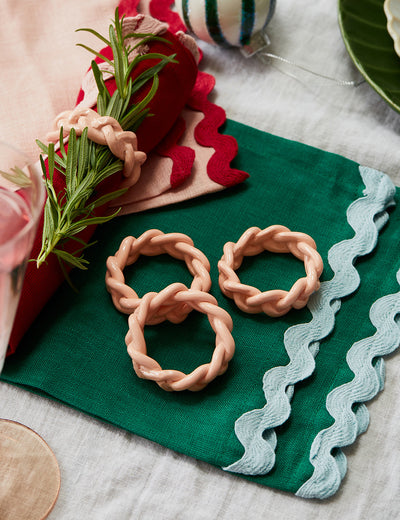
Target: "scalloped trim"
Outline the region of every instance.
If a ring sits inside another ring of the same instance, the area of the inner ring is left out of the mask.
[[[171,188],[177,188],[191,175],[195,157],[195,151],[191,148],[186,146],[178,145],[177,142],[182,136],[186,128],[185,120],[180,116],[179,116],[173,127],[156,149],[157,154],[164,157],[169,157],[172,161],[172,170],[170,180]]]
[[[195,138],[199,145],[209,148],[213,148],[215,152],[207,164],[207,173],[211,180],[225,187],[230,187],[242,182],[249,177],[249,173],[229,167],[238,152],[237,140],[231,136],[219,134],[219,128],[226,122],[226,115],[223,109],[208,100],[208,96],[214,88],[215,82],[214,77],[207,73],[199,71],[195,85],[187,105],[194,110],[203,112],[205,117],[197,126],[195,130]],[[170,9],[173,2],[169,0],[152,0],[150,4],[150,11],[151,15],[162,21],[169,23],[171,31],[186,31],[186,28],[178,14]]]
[[[163,139],[154,152],[163,157],[169,157],[172,161],[172,167],[170,181],[170,185],[172,189],[178,188],[191,175],[195,157],[195,151],[186,146],[177,145],[185,130],[185,123],[182,117],[179,117],[177,121],[171,129],[167,136]],[[169,0],[157,0],[157,2],[150,1],[148,8],[151,16],[161,21],[168,23],[171,31],[176,32],[185,28],[180,19],[179,15],[171,11],[170,7],[173,2]],[[121,0],[119,4],[119,12],[120,16],[134,17],[141,13],[139,8],[140,0]]]
[[[340,308],[342,298],[351,294],[358,288],[360,281],[359,275],[353,264],[357,258],[370,253],[376,246],[379,232],[388,219],[385,209],[394,203],[395,187],[387,175],[372,169],[360,167],[360,173],[366,188],[363,196],[352,203],[347,210],[347,220],[355,232],[354,237],[335,244],[328,253],[328,261],[334,274],[332,279],[321,284],[320,290],[311,296],[308,305],[313,318],[309,323],[296,325],[286,330],[284,337],[284,344],[290,360],[289,365],[274,367],[266,372],[263,379],[263,389],[267,404],[261,409],[256,409],[245,413],[235,422],[235,433],[246,451],[240,460],[223,469],[233,472],[250,475],[265,475],[272,469],[275,463],[275,451],[277,440],[274,429],[284,423],[291,414],[290,402],[294,392],[294,385],[310,376],[315,368],[315,358],[319,349],[319,342],[330,334],[334,327],[336,314]]]
[[[327,397],[326,408],[335,421],[333,425],[326,429],[319,432],[313,442],[310,452],[310,461],[315,468],[312,477],[300,487],[296,495],[305,498],[326,498],[332,496],[337,490],[346,472],[346,457],[340,449],[335,455],[332,450],[352,444],[360,434],[366,430],[369,422],[369,414],[367,408],[363,405],[357,408],[357,414],[352,410],[353,405],[371,400],[384,386],[384,364],[382,357],[395,351],[400,345],[400,292],[382,297],[373,304],[370,311],[370,319],[377,331],[373,336],[361,340],[353,344],[346,357],[348,365],[354,374],[353,380],[332,390]],[[400,285],[400,269],[396,277]],[[378,357],[378,362],[375,366],[372,361]]]
[[[226,122],[226,115],[223,109],[208,100],[208,96],[214,88],[215,82],[214,77],[207,73],[199,71],[191,97],[187,105],[194,110],[202,112],[205,117],[197,126],[195,130],[195,139],[199,145],[209,148],[213,148],[215,152],[208,162],[207,167],[207,174],[211,180],[225,187],[230,187],[242,182],[249,177],[248,173],[230,167],[230,163],[236,156],[238,152],[238,146],[236,140],[231,136],[219,134],[219,128]],[[187,148],[177,144],[177,139],[172,137],[162,144],[162,156],[170,157],[174,161],[174,169],[171,176],[171,188],[181,185],[190,175],[192,171],[188,169],[191,160]],[[151,0],[148,7],[151,16],[168,23],[172,32],[186,32],[186,28],[178,13],[170,10],[174,0]],[[139,2],[135,0],[133,5],[127,0],[121,0],[119,5],[120,13],[132,16],[138,13],[136,8]],[[179,164],[175,164],[178,159]]]
[[[242,182],[249,177],[248,173],[230,167],[230,163],[234,159],[238,152],[238,145],[236,139],[231,136],[220,134],[218,130],[226,121],[226,115],[224,110],[220,107],[212,103],[208,99],[209,93],[213,90],[215,83],[214,77],[207,73],[199,71],[196,83],[191,96],[187,104],[193,109],[203,112],[205,117],[197,126],[195,130],[195,139],[201,146],[214,148],[215,152],[207,164],[207,174],[213,181],[226,187],[232,186]]]

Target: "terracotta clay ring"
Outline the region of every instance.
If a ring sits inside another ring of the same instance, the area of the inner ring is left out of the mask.
[[[224,253],[218,264],[219,272],[219,284],[222,291],[227,297],[232,298],[241,310],[248,313],[258,313],[263,312],[272,317],[278,317],[283,315],[293,308],[300,309],[306,305],[311,294],[318,289],[320,285],[319,278],[323,269],[323,262],[317,250],[314,240],[307,234],[290,231],[286,226],[274,225],[262,230],[257,227],[249,228],[240,238],[237,243],[227,242],[224,247]],[[262,292],[254,287],[242,284],[239,278],[235,272],[241,265],[244,257],[256,255],[264,251],[279,253],[290,253],[304,262],[306,276],[297,280],[289,291],[281,290],[273,290]]]
[[[128,352],[132,359],[134,369],[139,378],[155,381],[162,389],[169,391],[179,391],[186,390],[197,391],[201,390],[214,379],[226,371],[235,351],[235,344],[231,333],[233,325],[231,317],[225,310],[218,306],[216,299],[211,295],[202,291],[189,289],[182,283],[173,283],[158,293],[152,292],[148,293],[143,297],[134,313],[129,316],[129,330],[126,336],[126,343]],[[191,308],[207,315],[210,324],[216,335],[214,352],[210,363],[201,365],[189,374],[176,370],[163,370],[157,362],[148,356],[144,334],[144,326],[154,322],[154,316],[160,315],[160,309],[170,306],[172,302],[179,303],[183,302]]]
[[[134,263],[140,255],[153,256],[165,253],[177,259],[184,260],[193,278],[190,288],[195,290],[208,292],[211,286],[210,265],[206,256],[194,246],[192,239],[183,233],[170,233],[166,234],[156,228],[147,231],[137,238],[130,236],[125,238],[122,242],[119,249],[114,256],[110,256],[107,261],[106,286],[111,295],[114,304],[118,310],[126,314],[132,314],[140,303],[141,299],[134,290],[126,284],[123,272],[125,267]],[[175,323],[183,321],[191,310],[191,307],[184,302],[170,301],[165,303],[158,313],[153,313],[151,324],[160,323],[166,319]]]

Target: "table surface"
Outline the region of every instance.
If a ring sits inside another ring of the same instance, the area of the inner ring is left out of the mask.
[[[400,388],[400,355],[395,353],[387,358],[386,389],[368,405],[372,418],[369,428],[346,452],[349,469],[341,488],[336,496],[324,502],[308,501],[251,483],[203,463],[185,457],[63,405],[0,382],[0,417],[18,421],[37,431],[52,448],[60,464],[62,483],[59,499],[49,518],[54,519],[235,519],[259,518],[280,519],[397,519],[400,509],[400,449],[398,438],[400,423],[400,408],[396,406]],[[268,132],[334,152],[389,174],[396,184],[400,185],[400,117],[365,82],[357,87],[342,87],[303,73],[292,66],[278,69],[274,64],[263,64],[257,57],[246,59],[236,50],[223,50],[201,43],[204,52],[203,69],[215,75],[217,83],[211,98],[226,110],[227,117]],[[35,0],[3,0],[0,4],[0,68],[3,80],[0,84],[0,140],[7,141],[24,150],[33,162],[37,157],[35,138],[44,138],[58,112],[73,106],[82,75],[88,64],[87,52],[74,45],[79,42],[94,43],[89,35],[73,32],[78,27],[91,27],[105,34],[115,7],[115,0],[42,0],[39,7]],[[278,0],[275,15],[269,26],[270,51],[319,72],[341,79],[360,79],[345,49],[337,22],[337,5],[335,0],[294,2],[290,0]]]

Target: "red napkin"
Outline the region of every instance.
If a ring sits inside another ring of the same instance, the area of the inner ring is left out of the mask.
[[[161,42],[149,43],[150,51],[168,55],[176,53],[177,64],[169,63],[159,74],[159,87],[155,96],[150,104],[150,111],[155,115],[146,119],[137,131],[138,143],[139,150],[149,152],[156,146],[168,132],[174,124],[190,95],[197,76],[197,64],[191,52],[185,47],[173,33],[168,31],[161,36],[170,41],[172,45]],[[10,354],[14,351],[23,335],[51,296],[64,279],[64,275],[57,259],[54,255],[49,255],[47,262],[38,269],[33,261],[28,264],[25,280],[17,313],[10,341]],[[43,216],[42,216],[31,257],[36,258],[40,251],[43,226]],[[133,76],[137,76],[145,69],[155,64],[158,60],[143,60],[134,71]],[[123,179],[121,174],[116,174],[108,184],[107,188],[111,191],[118,189]],[[65,185],[63,177],[55,170],[54,183],[58,192],[62,191]],[[90,226],[79,237],[88,243],[96,227]],[[108,79],[105,84],[112,95],[116,88],[114,79]],[[137,103],[147,92],[140,92],[138,100],[136,96],[132,101]],[[69,250],[77,250],[80,246],[75,243],[71,243]],[[112,52],[110,48],[104,50],[104,54],[112,58]],[[108,208],[100,207],[98,215],[105,214]]]
[[[162,158],[169,157],[171,164],[169,186],[178,192],[174,200],[168,200],[168,192],[164,203],[172,202],[200,194],[198,187],[189,195],[185,190],[196,167],[194,148],[202,147],[206,150],[213,150],[206,164],[202,165],[207,172],[210,182],[215,183],[221,188],[239,183],[248,177],[246,173],[231,168],[230,163],[237,152],[237,144],[234,138],[220,134],[217,129],[225,122],[225,112],[219,107],[209,102],[207,97],[213,88],[215,82],[212,76],[198,70],[195,58],[184,42],[185,38],[179,31],[184,27],[178,15],[169,9],[173,1],[167,0],[140,2],[145,5],[144,11],[169,24],[169,30],[161,35],[173,44],[171,46],[158,41],[150,44],[151,51],[169,55],[175,53],[178,64],[168,64],[159,75],[160,84],[156,95],[150,103],[150,112],[156,115],[145,120],[137,131],[138,149],[150,153],[142,171],[142,176],[138,183],[130,190],[137,199],[140,189],[146,190],[146,177],[152,179],[153,185],[157,184],[157,166]],[[49,255],[47,262],[38,269],[32,261],[28,266],[20,302],[11,337],[8,354],[13,353],[21,339],[41,310],[65,278],[55,255]],[[136,16],[139,2],[135,0],[123,0],[119,6],[119,15]],[[118,173],[102,188],[106,191],[118,189],[123,177]],[[191,146],[178,144],[179,140],[185,137],[187,123],[194,128]],[[41,248],[42,219],[40,223],[31,258],[36,258]],[[96,227],[91,225],[83,231],[80,238],[88,242]],[[134,71],[135,77],[151,64],[151,60],[146,60]],[[116,88],[114,79],[111,78],[105,82],[111,95]],[[143,203],[133,204],[133,209],[128,203],[129,211],[138,211],[143,209]],[[55,181],[60,191],[65,187],[60,175]],[[103,49],[102,54],[112,58],[111,49]],[[108,207],[101,207],[97,214],[101,215],[107,213]],[[71,252],[79,247],[72,243],[66,247]],[[78,95],[77,104],[82,101],[84,94],[82,89]],[[143,97],[146,92],[140,92],[137,101]],[[204,187],[203,192],[216,190]],[[152,202],[147,207],[159,205]],[[202,118],[196,118],[196,114],[201,114]]]

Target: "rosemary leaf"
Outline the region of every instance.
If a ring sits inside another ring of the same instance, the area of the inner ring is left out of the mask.
[[[65,170],[66,164],[65,160],[58,155],[56,154],[54,155],[55,167],[60,171],[61,171]],[[39,147],[45,154],[46,155],[48,155],[48,146],[47,146],[39,140],[37,138],[36,143]]]
[[[84,32],[82,31],[88,32],[94,35],[99,39],[104,42],[107,46],[111,46],[110,41],[109,41],[99,33],[93,29],[89,28],[79,28],[74,32]]]
[[[123,167],[122,161],[118,160],[104,168],[103,169],[97,176],[97,179],[101,182],[112,175],[121,171]]]
[[[67,196],[71,197],[75,190],[74,173],[77,167],[77,142],[76,133],[74,128],[72,128],[69,136],[68,149],[67,159],[65,173],[66,184]]]
[[[123,44],[123,37],[122,32],[123,22],[125,18],[125,15],[122,16],[120,20],[119,15],[119,8],[117,7],[115,11],[114,22],[115,32],[118,40],[121,44],[121,49],[124,49]]]
[[[147,108],[144,110],[135,117],[135,119],[129,127],[129,131],[136,132],[144,120],[148,117],[153,117],[154,115],[155,114],[150,114],[150,110]]]
[[[81,239],[77,236],[73,236],[72,235],[71,240],[78,243],[82,245],[82,247],[76,250],[75,249],[75,253],[80,253],[85,249],[97,243],[98,241],[96,240],[89,243],[87,243]]]
[[[122,107],[123,106],[118,104],[123,101],[120,97],[118,91],[119,90],[116,90],[111,98],[111,99],[106,110],[105,115],[113,117],[117,119],[119,115],[119,111]]]
[[[113,52],[114,64],[114,74],[117,87],[117,91],[119,92],[122,97],[124,97],[124,87],[123,64],[123,58],[122,51],[118,43],[117,38],[114,29],[111,25],[109,31],[110,35],[111,47]]]
[[[73,291],[78,294],[79,292],[75,285],[72,282],[65,264],[66,264],[64,260],[62,260],[60,256],[57,256],[58,261],[62,272],[66,281]]]
[[[63,213],[68,220],[71,221],[75,218],[76,214],[80,215],[79,214],[83,208],[85,203],[93,192],[93,185],[96,185],[95,179],[96,179],[94,170],[90,170],[80,184],[76,188],[74,192],[67,197],[67,201],[63,209]]]
[[[120,208],[110,215],[99,217],[95,217],[85,218],[76,222],[69,227],[69,233],[71,236],[80,232],[87,227],[91,225],[99,225],[105,223],[109,221],[119,214]]]
[[[55,248],[54,247],[53,251],[57,256],[69,264],[73,266],[83,270],[87,270],[87,266],[89,262],[81,256],[82,257],[78,257],[71,254],[64,250]]]
[[[100,115],[104,116],[105,114],[106,109],[106,105],[101,95],[99,93],[97,100],[97,110]]]
[[[46,154],[48,153],[48,147],[42,142],[38,139],[36,139],[36,143],[41,150]]]
[[[79,151],[78,166],[77,170],[76,179],[78,185],[83,179],[88,167],[89,159],[89,147],[88,132],[88,128],[85,128],[81,135],[79,146]]]
[[[88,51],[92,53],[96,56],[102,60],[106,62],[110,65],[113,66],[113,62],[109,59],[100,53],[89,47],[83,44],[78,43],[77,46],[81,47]]]
[[[150,59],[160,59],[160,62],[149,69],[146,70],[137,77],[135,81],[134,85],[132,89],[132,93],[137,91],[152,77],[157,73],[159,73],[166,64],[171,63],[177,63],[175,59],[176,53],[168,57],[158,53],[150,53],[143,56],[137,56],[131,63],[128,68],[126,72],[126,78],[129,78],[131,74],[133,69],[142,61]]]
[[[172,43],[168,40],[164,38],[153,35],[134,33],[128,33],[124,38],[124,40],[131,38],[141,38],[141,41],[129,49],[128,54],[130,54],[139,47],[153,41],[161,42],[167,44],[172,45]]]
[[[55,166],[55,150],[54,145],[55,144],[51,143],[48,148],[48,165],[49,179],[52,184],[53,181],[54,172]]]
[[[40,161],[42,172],[43,170],[44,179],[47,180],[48,178],[48,174],[46,168],[45,161],[42,155],[40,157]]]
[[[121,114],[125,114],[128,110],[131,103],[132,89],[132,79],[130,78],[128,78],[126,89],[127,91],[127,95],[123,105],[121,109]]]
[[[59,140],[60,152],[65,162],[67,158],[67,153],[64,144],[64,140],[63,127],[61,127],[60,130],[59,136]]]
[[[54,224],[52,206],[50,205],[46,205],[44,211],[43,236],[42,234],[42,245],[45,246],[48,239],[47,238],[48,236],[52,236],[55,229],[55,225]]]
[[[107,105],[110,100],[110,95],[105,85],[104,79],[102,74],[97,63],[93,60],[91,65],[93,73],[99,93],[98,92],[97,107],[98,113],[101,115],[105,115]]]
[[[126,193],[127,189],[125,188],[121,188],[123,189],[116,190],[114,191],[99,197],[92,203],[90,209],[94,209],[103,205],[106,203],[118,198],[119,197]]]
[[[129,129],[133,126],[142,110],[143,110],[144,106],[145,108],[154,96],[157,91],[159,84],[159,79],[157,73],[153,79],[153,83],[150,90],[143,100],[133,107],[129,113],[122,119],[121,123],[122,129]]]

